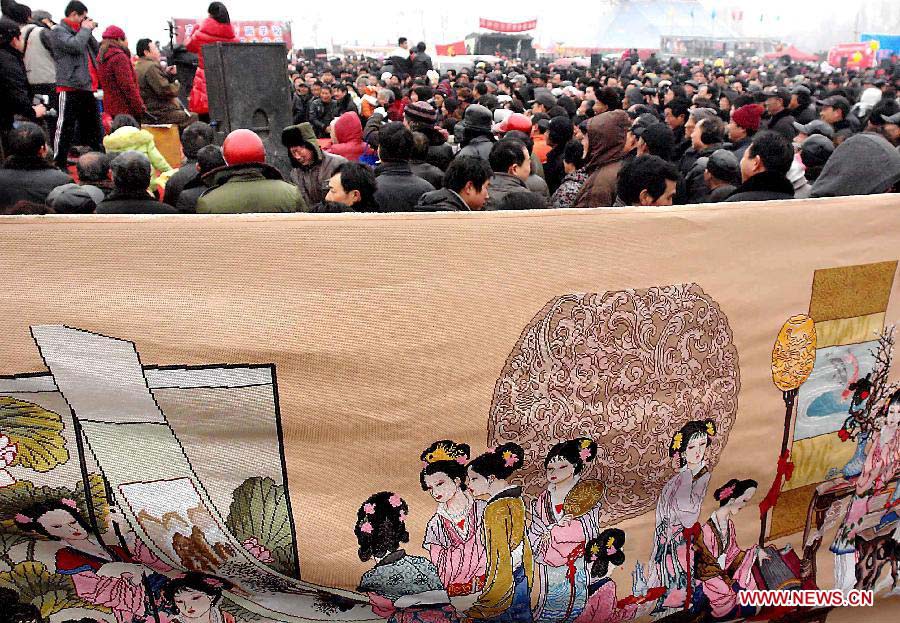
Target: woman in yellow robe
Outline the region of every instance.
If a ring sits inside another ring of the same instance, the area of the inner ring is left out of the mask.
[[[523,464],[524,450],[516,444],[508,443],[478,457],[467,465],[468,489],[477,497],[488,500],[484,513],[484,540],[487,556],[486,582],[484,590],[466,614],[472,619],[497,623],[531,623],[532,552],[526,533],[525,517],[526,513],[521,488],[509,484],[507,480]]]

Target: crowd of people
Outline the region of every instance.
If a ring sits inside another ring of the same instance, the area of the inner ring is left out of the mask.
[[[238,41],[226,7],[218,1],[209,5],[206,18],[181,49],[166,49],[170,58],[199,54],[190,91],[180,86],[175,65],[166,63],[158,42],[140,38],[132,51],[126,31],[112,24],[100,32],[85,3],[70,1],[58,25],[49,11],[35,11],[12,0],[4,0],[0,32],[0,129],[4,158],[0,174],[0,210],[16,213],[90,212],[109,213],[360,212],[508,210],[688,204],[791,199],[885,193],[900,190],[900,63],[895,55],[873,68],[860,71],[780,60],[763,63],[756,58],[689,59],[640,57],[634,49],[594,67],[558,66],[551,61],[477,63],[470,69],[437,71],[424,41],[412,46],[405,37],[385,59],[359,58],[309,61],[290,55],[285,78],[292,86],[292,123],[280,136],[291,169],[273,167],[261,138],[247,130],[235,130],[222,142],[211,125],[201,47],[210,43]],[[176,124],[181,132],[183,162],[169,163],[143,125]]]

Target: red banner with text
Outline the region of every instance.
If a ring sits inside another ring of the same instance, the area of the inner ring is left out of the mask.
[[[537,19],[524,22],[512,23],[480,18],[478,27],[498,32],[504,32],[508,33],[523,32],[535,29],[537,26]]]
[[[261,43],[284,42],[287,48],[292,49],[292,40],[289,22],[274,20],[263,20],[259,21],[233,21],[232,25],[239,40],[243,43]],[[200,22],[195,19],[183,19],[175,18],[173,21],[176,28],[176,36],[175,40],[177,44],[183,44],[188,37],[199,27]]]
[[[447,44],[438,44],[435,46],[436,52],[438,56],[450,56],[463,55],[467,54],[467,50],[465,40]]]

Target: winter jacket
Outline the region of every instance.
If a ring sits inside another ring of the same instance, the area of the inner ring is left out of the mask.
[[[146,108],[148,119],[154,123],[176,123],[184,117],[184,108],[179,98],[180,86],[178,82],[171,79],[163,70],[159,63],[147,58],[142,58],[137,61],[135,68],[140,95]]]
[[[752,141],[751,136],[736,142],[731,145],[730,149],[737,159],[739,163],[743,157],[744,153],[749,147]]]
[[[549,192],[549,188],[545,180],[534,172],[525,180],[525,185],[528,190],[542,197],[545,204],[549,204],[551,193]]]
[[[156,146],[154,137],[149,131],[127,126],[117,130],[103,139],[104,149],[110,154],[132,151],[140,152],[147,156],[150,161],[153,171],[151,179],[151,190],[155,190],[158,185],[158,177],[157,172],[161,173],[171,171],[172,167],[159,151]]]
[[[729,184],[725,184],[714,189],[707,195],[706,202],[711,203],[716,203],[725,201],[735,192],[736,188],[735,186]]]
[[[104,55],[98,62],[97,71],[101,87],[104,93],[104,111],[112,117],[122,114],[130,115],[139,120],[143,117],[144,105],[133,66],[128,52],[118,45],[110,44]]]
[[[203,46],[214,44],[219,42],[228,43],[237,43],[238,41],[234,28],[231,24],[223,24],[208,16],[185,42],[185,47],[189,53],[198,54],[199,69],[204,69],[205,67],[202,51]]]
[[[900,152],[880,135],[866,132],[849,137],[836,149],[828,160],[819,176],[812,186],[811,197],[822,197],[864,195],[882,193],[889,190],[900,181]]]
[[[548,207],[546,201],[539,195],[528,190],[525,183],[517,177],[507,173],[494,173],[492,177],[489,192],[489,199],[483,208],[486,210],[521,209],[540,209]],[[517,194],[522,194],[517,197],[509,197]]]
[[[376,179],[377,188],[375,194],[375,199],[381,212],[412,212],[424,194],[435,190],[434,186],[413,174],[408,163],[383,163]]]
[[[587,133],[588,141],[588,152],[586,168],[589,175],[573,207],[584,208],[611,207],[616,197],[617,177],[625,154],[624,149],[627,131],[630,126],[630,118],[626,112],[621,110],[605,112],[592,118],[588,125]]]
[[[50,192],[57,187],[72,181],[69,176],[55,168],[46,161],[42,159],[11,156],[0,170],[0,211],[23,200],[44,204]]]
[[[106,193],[98,187],[90,185],[81,185],[73,183],[66,183],[52,190],[47,197],[46,204],[58,213],[93,213],[98,205],[106,199]]]
[[[414,208],[415,212],[464,211],[470,211],[470,209],[461,198],[459,194],[449,189],[442,189],[425,193]]]
[[[458,152],[457,157],[466,156],[476,156],[488,162],[490,153],[493,147],[494,142],[492,137],[482,135],[474,138],[464,147]]]
[[[312,95],[308,94],[305,96],[295,93],[293,97],[292,115],[294,124],[297,125],[301,123],[308,122],[309,107],[312,100]]]
[[[308,208],[300,192],[295,186],[284,181],[277,169],[267,164],[246,164],[224,167],[211,171],[201,178],[211,187],[197,201],[196,208],[197,214],[275,213],[280,212],[305,212]]]
[[[56,83],[56,65],[52,52],[52,36],[50,28],[42,24],[29,24],[22,28],[22,37],[26,45],[24,57],[28,81],[30,85],[47,85]]]
[[[368,144],[362,140],[363,133],[359,115],[354,112],[346,112],[337,119],[334,129],[336,140],[326,151],[330,153],[339,155],[350,161],[358,162],[363,155],[374,157],[375,153]]]
[[[0,135],[5,135],[5,133],[12,129],[14,116],[19,115],[29,120],[35,120],[35,114],[32,105],[22,54],[7,44],[0,47]]]
[[[169,179],[166,184],[163,200],[165,203],[176,208],[180,193],[199,177],[199,173],[196,166],[197,160],[185,160]]]
[[[793,125],[796,120],[789,109],[785,109],[768,119],[766,123],[766,129],[776,132],[783,135],[789,140],[793,140],[797,132]]]
[[[312,206],[323,202],[327,193],[328,180],[335,174],[340,165],[348,161],[341,156],[326,153],[322,150],[311,124],[303,123],[285,129],[285,132],[291,131],[300,133],[304,145],[313,151],[314,157],[314,163],[308,166],[301,165],[291,157],[293,167],[290,174],[290,181],[297,186],[307,205]]]
[[[179,193],[174,207],[178,213],[185,214],[195,214],[197,211],[197,204],[200,198],[208,190],[207,181],[199,175],[185,185],[185,186]]]
[[[438,189],[442,188],[443,184],[444,172],[437,167],[424,161],[410,161],[410,168],[414,175],[423,179],[430,183],[434,188]]]
[[[550,150],[547,155],[547,160],[543,167],[544,176],[550,193],[554,193],[561,184],[565,175],[563,158],[564,154],[564,146],[558,146]]]
[[[152,198],[147,192],[122,192],[115,189],[109,196],[97,206],[96,214],[175,214],[175,209]]]
[[[433,69],[433,65],[431,57],[426,52],[416,52],[412,58],[411,64],[412,74],[415,77],[420,77],[425,76],[428,71]]]
[[[784,175],[773,172],[763,171],[749,179],[736,189],[735,193],[728,198],[726,202],[785,200],[794,198],[793,186]]]
[[[550,207],[556,209],[574,207],[575,200],[588,177],[586,169],[582,168],[566,175],[562,183],[551,198]]]
[[[94,88],[90,70],[90,65],[96,62],[96,56],[99,50],[99,45],[88,28],[81,28],[76,32],[70,24],[64,20],[52,29],[52,41],[53,53],[56,64],[56,82],[58,87],[92,92]]]
[[[194,80],[189,98],[189,109],[198,114],[207,114],[209,110],[207,87],[205,76],[205,65],[202,50],[203,46],[214,44],[218,42],[229,43],[238,43],[234,29],[231,24],[223,24],[211,18],[207,17],[185,43],[186,51],[198,55],[199,64]]]
[[[320,98],[314,98],[310,104],[309,113],[309,122],[313,127],[318,138],[329,138],[329,127],[333,119],[338,116],[338,103],[333,100],[327,103],[322,102]]]
[[[705,148],[699,151],[691,150],[683,156],[682,163],[690,157],[692,164],[690,169],[682,174],[684,179],[679,183],[678,196],[676,203],[681,204],[694,204],[706,202],[710,191],[706,183],[704,175],[709,157],[719,149],[728,149],[724,144],[716,144]]]

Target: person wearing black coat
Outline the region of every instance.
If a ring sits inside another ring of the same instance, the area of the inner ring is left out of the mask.
[[[794,188],[786,176],[791,166],[794,156],[791,142],[783,135],[773,131],[764,131],[756,134],[741,160],[740,167],[743,182],[725,202],[784,200],[794,198]]]
[[[297,87],[293,99],[292,110],[293,124],[297,125],[309,121],[309,109],[313,97],[307,84],[301,82]]]
[[[175,208],[155,200],[147,190],[150,184],[151,172],[150,160],[143,153],[132,151],[126,151],[116,156],[112,163],[112,171],[115,188],[111,194],[97,206],[97,214],[172,214],[176,212]]]
[[[8,133],[9,156],[0,169],[0,211],[23,200],[43,204],[52,190],[72,181],[68,175],[53,167],[47,159],[48,149],[43,129],[31,122],[24,122]]]
[[[382,163],[376,170],[376,185],[375,200],[381,212],[411,212],[425,193],[435,190],[434,186],[425,180],[413,174],[409,164],[414,142],[412,132],[401,123],[391,122],[381,127],[379,134],[379,157]]]
[[[415,77],[424,77],[428,71],[433,69],[433,65],[431,57],[426,52],[426,46],[424,42],[419,42],[416,47],[416,50],[412,58],[411,63],[412,75]]]
[[[0,22],[0,141],[5,149],[7,148],[6,137],[13,126],[13,122],[16,115],[32,121],[44,116],[46,110],[42,105],[34,106],[30,94],[22,49],[23,43],[19,25],[8,17],[1,17]]]

